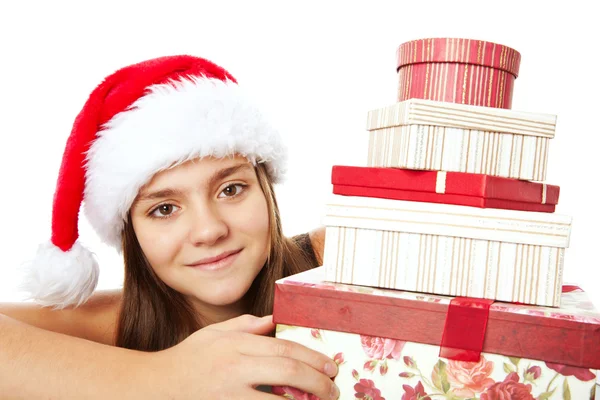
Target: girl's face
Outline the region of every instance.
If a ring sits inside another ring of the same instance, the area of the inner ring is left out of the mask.
[[[186,296],[197,309],[209,314],[222,307],[238,305],[265,263],[268,255],[270,236],[268,207],[253,166],[245,157],[234,157],[221,159],[209,158],[187,162],[174,168],[157,173],[149,183],[141,189],[131,211],[133,227],[142,250],[157,276],[170,287]]]

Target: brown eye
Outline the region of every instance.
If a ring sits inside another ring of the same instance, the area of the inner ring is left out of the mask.
[[[173,210],[173,206],[169,204],[165,204],[158,207],[158,209],[157,209],[161,215],[166,215],[164,216],[171,214]]]
[[[234,197],[240,194],[244,189],[246,185],[240,184],[233,184],[224,188],[219,196],[220,197]]]
[[[171,204],[162,204],[155,208],[151,213],[151,217],[162,218],[171,217],[176,210],[177,210],[177,207]]]
[[[237,193],[237,189],[234,184],[231,186],[227,186],[223,192],[225,195],[226,196],[235,196]]]

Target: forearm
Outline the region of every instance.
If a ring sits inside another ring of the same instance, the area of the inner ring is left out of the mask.
[[[61,399],[82,398],[91,399],[124,398],[131,399],[149,397],[148,384],[153,379],[145,373],[151,369],[148,363],[151,354],[117,348],[42,330],[16,321],[0,314],[0,398],[35,399]]]

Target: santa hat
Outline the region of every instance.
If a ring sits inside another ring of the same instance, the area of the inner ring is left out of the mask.
[[[248,98],[244,96],[232,75],[221,67],[205,59],[183,55],[152,59],[120,69],[106,78],[91,94],[75,121],[64,152],[53,203],[51,240],[39,247],[36,257],[28,266],[22,288],[39,304],[60,308],[85,302],[96,288],[99,271],[94,255],[78,242],[78,215],[82,201],[86,216],[102,241],[120,250],[122,230],[126,216],[140,188],[150,180],[155,173],[194,158],[209,156],[222,157],[235,154],[243,155],[253,162],[264,162],[274,183],[279,181],[284,171],[286,152],[279,136]]]

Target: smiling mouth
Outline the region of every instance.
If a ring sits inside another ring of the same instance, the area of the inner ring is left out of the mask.
[[[242,250],[242,249],[236,250],[222,253],[216,256],[203,259],[190,264],[186,264],[186,266],[198,269],[209,270],[213,270],[222,268],[231,264],[233,261]]]

